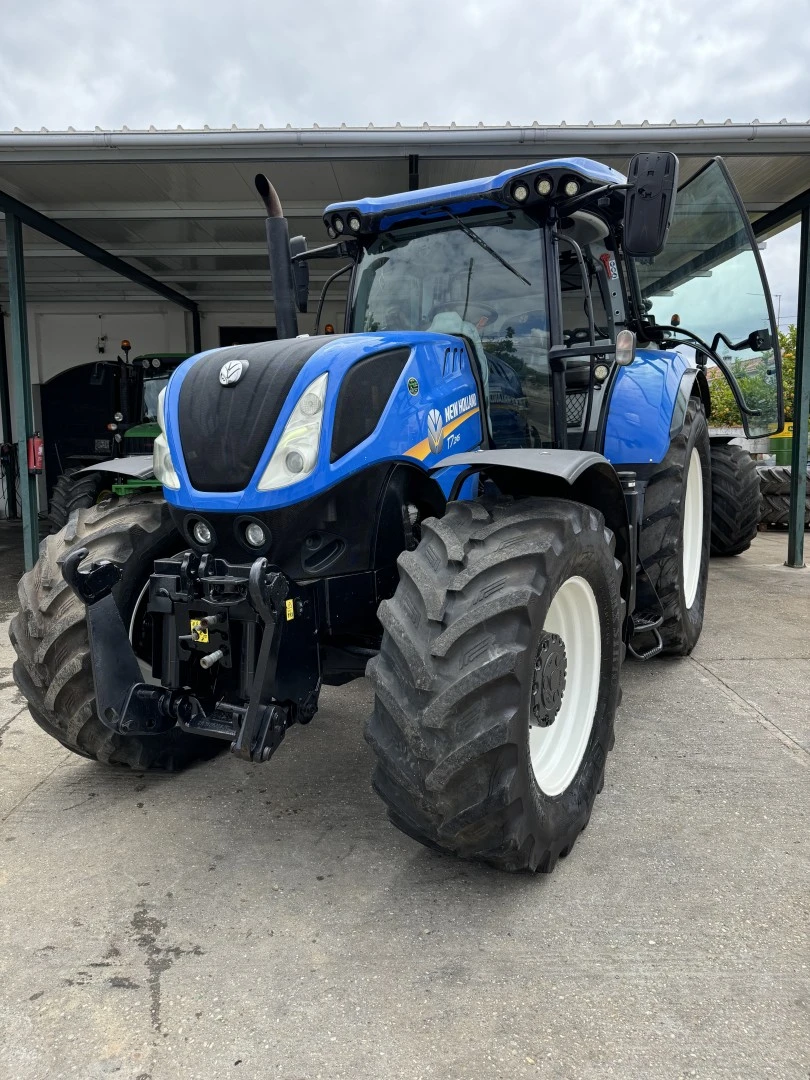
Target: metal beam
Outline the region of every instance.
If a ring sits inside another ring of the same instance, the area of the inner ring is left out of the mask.
[[[787,566],[797,568],[804,567],[804,525],[807,489],[808,435],[808,419],[810,415],[810,204],[802,209],[801,226],[795,382],[794,392],[789,529]]]
[[[234,161],[366,159],[409,155],[474,158],[531,155],[536,159],[585,153],[591,156],[632,154],[645,148],[668,149],[683,155],[695,154],[701,157],[764,154],[793,156],[810,152],[810,126],[804,123],[652,125],[647,123],[612,126],[580,125],[541,125],[536,122],[530,125],[428,127],[306,128],[223,130],[121,131],[12,133],[0,135],[0,160],[9,163],[41,161],[103,161],[107,162],[184,161]]]
[[[195,302],[187,297],[133,266],[120,259],[4,192],[0,191],[0,208],[6,215],[7,228],[10,216],[16,221],[30,227],[69,248],[143,287],[191,311],[195,309]]]
[[[807,189],[780,206],[752,222],[752,227],[756,237],[766,237],[796,221],[806,207],[810,205],[810,189]]]
[[[36,476],[29,474],[27,459],[27,440],[34,434],[28,341],[22,233],[21,222],[14,214],[5,213],[6,241],[9,269],[10,307],[16,429],[22,510],[25,569],[30,571],[37,559],[39,540],[37,484]]]
[[[4,312],[0,309],[0,427],[2,427],[2,441],[9,444],[13,443],[11,416],[11,409],[10,386],[8,375],[8,358],[6,344]],[[17,518],[17,506],[16,489],[13,478],[7,478],[6,490],[7,512],[9,518]]]
[[[254,203],[241,201],[197,206],[183,206],[171,202],[144,204],[108,204],[102,207],[70,206],[48,206],[48,213],[55,219],[93,220],[100,219],[126,220],[133,219],[166,219],[251,218],[262,224],[261,208]],[[313,202],[309,204],[284,204],[284,216],[288,218],[310,218],[318,222],[325,236],[326,232],[322,219],[324,202]]]

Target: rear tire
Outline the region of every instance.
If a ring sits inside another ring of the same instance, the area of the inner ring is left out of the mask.
[[[780,526],[787,526],[789,522],[791,470],[791,466],[758,466],[758,476],[760,487],[760,522],[765,525]],[[808,467],[808,492],[806,497],[804,521],[805,528],[810,528],[810,467]]]
[[[711,524],[711,469],[709,434],[702,402],[692,397],[688,404],[681,432],[672,440],[667,454],[648,481],[639,546],[640,557],[663,608],[664,621],[660,631],[665,652],[674,655],[688,655],[697,643],[702,629],[707,585]]]
[[[45,731],[75,753],[104,763],[140,769],[178,770],[198,759],[208,759],[225,747],[220,740],[193,736],[177,728],[157,735],[118,735],[103,725],[97,716],[84,606],[62,578],[61,565],[68,552],[79,545],[87,547],[90,560],[106,558],[123,565],[123,576],[113,593],[125,624],[129,624],[136,603],[156,558],[177,552],[185,545],[172,524],[167,505],[160,496],[144,494],[125,499],[112,498],[100,505],[77,511],[65,529],[42,540],[38,563],[21,580],[18,587],[20,610],[10,624],[10,638],[18,656],[13,671],[16,683],[27,700],[32,717]]]
[[[76,469],[67,469],[58,479],[54,488],[48,515],[49,533],[54,535],[66,526],[72,512],[79,509],[87,509],[97,504],[110,489],[110,476],[103,473],[86,473]]]
[[[711,555],[716,556],[734,556],[748,549],[756,536],[760,513],[760,488],[756,465],[750,454],[741,447],[730,444],[711,444],[711,477],[712,499],[711,530]]]
[[[451,503],[443,519],[426,519],[419,547],[399,558],[400,580],[394,597],[381,605],[380,616],[385,631],[380,653],[368,667],[376,702],[365,734],[377,757],[372,783],[397,827],[425,845],[508,870],[551,871],[558,858],[567,854],[588,821],[596,794],[601,790],[607,753],[612,746],[622,654],[621,564],[614,557],[614,540],[600,513],[587,506],[562,500],[532,498],[516,502],[486,501]]]

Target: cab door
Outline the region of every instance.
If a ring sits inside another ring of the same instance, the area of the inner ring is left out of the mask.
[[[634,259],[641,295],[650,316],[659,326],[675,325],[707,343],[715,356],[707,364],[708,379],[726,378],[731,387],[746,435],[753,438],[772,434],[782,429],[784,417],[779,342],[771,297],[754,234],[739,195],[721,158],[712,159],[678,190],[673,220],[663,252],[652,259]]]

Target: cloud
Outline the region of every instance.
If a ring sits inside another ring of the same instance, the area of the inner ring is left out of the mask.
[[[710,5],[692,0],[611,8],[577,0],[558,5],[501,0],[498,4],[450,3],[445,0],[395,0],[288,3],[235,0],[225,5],[207,0],[142,0],[137,4],[115,0],[33,0],[4,12],[0,54],[0,128],[132,127],[219,126],[421,123],[587,122],[697,120],[810,119],[810,85],[804,60],[810,51],[810,24],[807,0],[772,0],[766,11],[754,0]]]

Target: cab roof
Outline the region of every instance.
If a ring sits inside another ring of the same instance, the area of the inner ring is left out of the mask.
[[[599,162],[584,157],[574,157],[548,160],[516,169],[503,171],[493,176],[385,196],[332,203],[324,211],[324,222],[330,229],[336,215],[344,219],[345,235],[352,235],[346,223],[353,210],[362,222],[361,232],[382,230],[415,213],[450,204],[459,212],[482,206],[513,208],[523,204],[511,195],[521,180],[530,187],[530,201],[536,202],[538,197],[533,186],[535,178],[548,175],[556,185],[570,177],[592,186],[616,186],[625,184],[626,178],[619,172]]]

